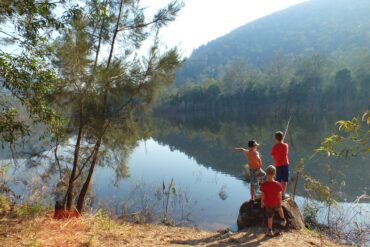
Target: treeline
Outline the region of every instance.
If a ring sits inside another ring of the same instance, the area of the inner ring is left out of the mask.
[[[163,99],[156,111],[163,112],[224,112],[247,112],[256,113],[261,112],[279,114],[297,114],[359,111],[368,108],[370,101],[370,55],[352,67],[340,65],[320,55],[315,55],[305,58],[288,59],[281,55],[277,55],[262,69],[253,68],[244,61],[235,61],[222,68],[221,76],[215,79],[209,78],[204,78],[201,83],[188,82],[183,86],[174,91]]]

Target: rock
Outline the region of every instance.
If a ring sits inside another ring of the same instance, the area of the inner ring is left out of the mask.
[[[245,202],[241,205],[237,221],[238,231],[248,227],[255,227],[257,226],[262,227],[266,227],[267,223],[267,217],[265,213],[265,210],[261,208],[261,203],[260,199],[256,199],[254,203],[252,202]],[[294,229],[298,230],[304,228],[304,223],[303,218],[297,205],[292,199],[285,199],[282,203],[284,214],[288,224],[285,227],[281,227],[279,223],[280,219],[279,215],[275,212],[274,219],[274,228]]]

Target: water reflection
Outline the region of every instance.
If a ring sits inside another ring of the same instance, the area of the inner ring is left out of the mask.
[[[259,149],[265,167],[273,163],[269,153],[273,143],[273,133],[277,130],[284,130],[286,121],[277,118],[255,117],[250,118],[239,116],[235,117],[207,118],[181,115],[171,119],[157,118],[153,120],[154,131],[152,135],[153,139],[164,145],[169,145],[172,150],[178,150],[195,159],[197,163],[243,180],[243,166],[246,162],[243,156],[233,152],[233,146],[246,146],[248,140],[255,139],[261,144]],[[363,157],[353,157],[349,160],[337,160],[331,161],[322,156],[313,156],[315,149],[319,147],[321,141],[335,131],[335,121],[347,116],[337,116],[329,118],[307,119],[294,117],[287,136],[287,141],[290,145],[290,152],[291,172],[301,158],[307,158],[305,172],[325,183],[328,183],[328,166],[335,169],[329,169],[334,180],[338,200],[347,201],[354,201],[357,196],[369,191],[368,183],[370,179],[369,160]],[[298,194],[304,195],[302,184],[298,185]]]

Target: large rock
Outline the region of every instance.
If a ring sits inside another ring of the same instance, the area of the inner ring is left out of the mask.
[[[239,211],[239,215],[237,221],[238,230],[241,230],[245,228],[259,226],[266,227],[267,223],[267,217],[265,213],[265,210],[261,208],[261,203],[259,199],[254,202],[244,202],[241,206]],[[297,205],[292,199],[286,199],[282,203],[283,210],[288,223],[286,227],[282,227],[285,229],[294,229],[298,230],[304,228],[304,223],[303,218]],[[274,220],[274,228],[282,228],[278,223],[280,220],[279,214],[275,213]]]

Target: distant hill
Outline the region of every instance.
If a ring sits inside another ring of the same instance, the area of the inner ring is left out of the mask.
[[[330,56],[344,57],[356,51],[370,48],[370,0],[311,0],[265,17],[250,23],[235,30],[230,33],[196,49],[177,74],[176,81],[179,86],[189,80],[197,82],[204,76],[217,78],[222,67],[234,60],[244,60],[256,67],[261,67],[279,52],[285,55],[300,55],[318,53]]]

